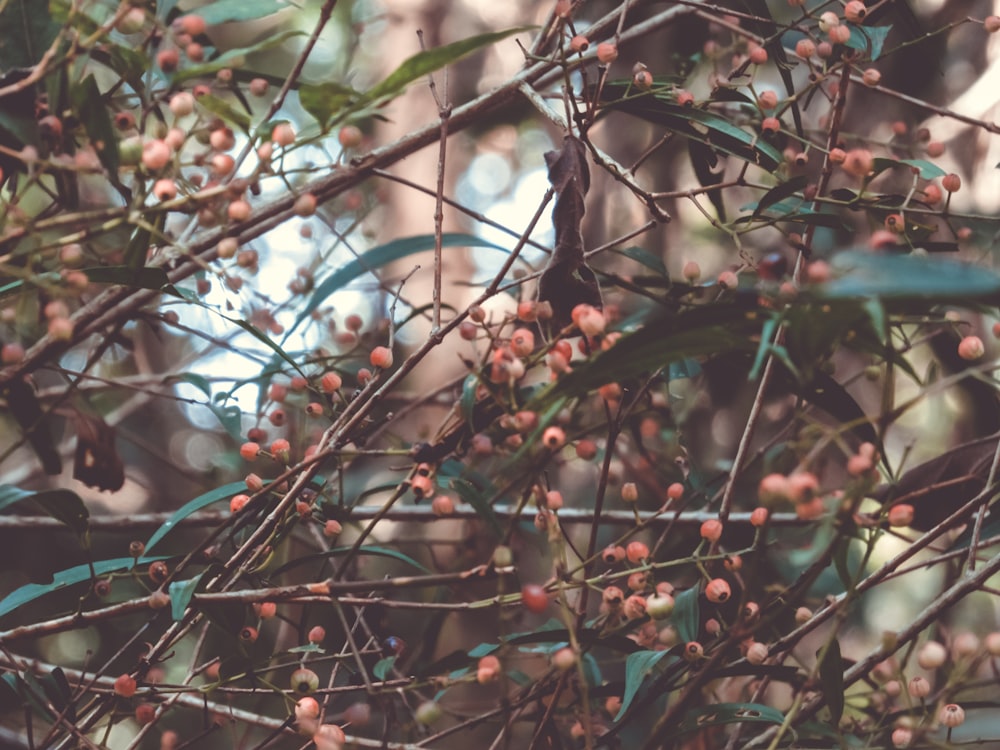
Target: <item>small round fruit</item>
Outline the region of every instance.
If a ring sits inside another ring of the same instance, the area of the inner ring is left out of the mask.
[[[807,38],[799,40],[796,44],[795,51],[799,58],[808,59],[815,55],[817,50],[815,42]]]
[[[877,69],[869,68],[863,72],[862,79],[864,84],[871,87],[877,86],[881,80],[881,74]]]
[[[685,90],[678,90],[676,94],[676,100],[678,105],[683,106],[693,106],[695,101],[694,95],[690,92]]]
[[[961,187],[961,179],[957,174],[951,173],[942,178],[941,185],[947,192],[952,193],[957,192]]]
[[[655,620],[665,619],[670,616],[674,609],[675,601],[673,597],[668,594],[655,594],[646,598],[646,612]]]
[[[165,72],[170,73],[176,70],[180,61],[180,57],[178,51],[172,48],[164,49],[157,53],[156,60],[158,67]]]
[[[867,9],[864,3],[860,0],[851,0],[845,5],[844,14],[847,21],[854,23],[859,23],[867,16]]]
[[[292,672],[290,679],[291,688],[296,693],[303,695],[311,693],[318,689],[319,685],[319,679],[317,674],[312,670],[305,668],[299,668]]]
[[[703,647],[698,641],[691,641],[686,643],[683,649],[683,656],[686,661],[693,662],[700,660],[704,654]]]
[[[552,655],[551,660],[554,667],[561,671],[566,671],[574,667],[577,662],[577,655],[573,649],[569,647],[563,647],[558,650]]]
[[[912,523],[914,516],[914,506],[907,504],[898,504],[890,508],[887,515],[887,519],[890,527],[898,528],[907,527]]]
[[[295,132],[291,125],[287,123],[279,123],[272,131],[272,140],[279,145],[287,147],[294,144],[296,136]]]
[[[587,37],[579,34],[573,37],[570,42],[570,47],[572,51],[580,53],[589,48],[589,41]]]
[[[429,700],[422,703],[418,706],[414,713],[414,719],[420,724],[426,726],[432,724],[442,717],[443,712],[438,704],[434,701]]]
[[[345,148],[356,148],[361,145],[363,138],[363,132],[355,125],[345,125],[338,131],[338,140],[341,146]]]
[[[731,590],[728,582],[721,578],[717,578],[712,580],[707,584],[705,590],[706,597],[710,602],[717,603],[722,603],[729,600],[731,594]]]
[[[566,440],[565,433],[560,427],[550,426],[543,432],[542,439],[542,444],[547,448],[551,450],[557,450],[563,446]]]
[[[761,664],[767,659],[769,652],[768,648],[765,643],[755,642],[748,647],[746,654],[746,658],[749,663],[755,665]]]
[[[992,15],[985,18],[983,24],[985,30],[989,33],[995,33],[1000,31],[1000,16]]]
[[[538,614],[544,612],[548,607],[549,603],[549,599],[544,587],[536,584],[526,584],[522,587],[521,596],[521,600],[524,607],[531,612]]]
[[[317,199],[312,193],[304,193],[296,198],[293,206],[293,210],[298,216],[303,217],[311,216],[315,213],[317,205]]]
[[[781,123],[779,119],[772,116],[763,119],[761,126],[762,132],[766,135],[772,135],[777,133],[781,127]]]
[[[757,507],[751,512],[750,519],[751,525],[758,528],[764,526],[768,519],[769,515],[768,509],[764,507]]]
[[[629,562],[633,564],[638,564],[649,557],[650,553],[648,546],[644,542],[638,541],[633,541],[628,544],[626,548],[626,556]]]
[[[318,718],[320,711],[319,703],[313,698],[308,696],[299,699],[295,707],[294,711],[297,720],[310,719]]]
[[[597,48],[597,59],[603,64],[609,64],[618,58],[618,50],[616,44],[609,42],[601,42]]]
[[[958,345],[958,353],[961,358],[968,361],[973,361],[982,357],[985,353],[985,347],[983,341],[977,336],[971,335],[963,338]]]
[[[123,674],[116,679],[114,683],[114,693],[122,697],[127,698],[134,696],[137,690],[137,684],[135,679],[129,674]]]
[[[755,47],[750,51],[749,56],[750,62],[756,65],[764,65],[768,60],[768,54],[765,48],[761,47]]]
[[[369,359],[372,366],[377,368],[384,369],[390,368],[393,363],[393,355],[390,348],[383,346],[377,346],[371,351]]]
[[[717,519],[708,519],[701,524],[700,531],[700,536],[704,539],[712,543],[718,542],[721,537],[723,529],[723,523]]]

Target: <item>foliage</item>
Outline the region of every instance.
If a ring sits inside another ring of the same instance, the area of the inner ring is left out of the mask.
[[[1000,562],[995,545],[999,417],[990,326],[1000,304],[1000,274],[993,267],[998,207],[973,184],[983,165],[934,137],[940,121],[958,121],[984,154],[999,128],[912,84],[909,67],[964,44],[969,69],[983,70],[1000,19],[936,16],[925,32],[909,10],[859,2],[717,5],[553,2],[504,28],[433,29],[408,53],[390,47],[392,9],[324,2],[19,2],[0,3],[0,566],[0,701],[5,746],[184,747],[501,747],[937,747],[1000,736],[995,716],[1000,629],[987,603]],[[406,172],[434,144],[438,176]],[[426,225],[405,209],[427,198]],[[433,101],[433,122],[416,111]]]

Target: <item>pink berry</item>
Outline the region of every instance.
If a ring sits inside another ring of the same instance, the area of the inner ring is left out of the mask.
[[[971,335],[963,338],[958,345],[958,353],[961,358],[970,361],[976,360],[982,357],[985,353],[985,347],[983,341],[977,336]]]
[[[377,346],[371,351],[369,359],[372,366],[376,368],[385,369],[390,368],[393,363],[393,355],[390,348],[383,346]]]
[[[618,50],[616,44],[609,42],[601,42],[597,48],[597,57],[600,62],[607,65],[617,59],[618,55]]]

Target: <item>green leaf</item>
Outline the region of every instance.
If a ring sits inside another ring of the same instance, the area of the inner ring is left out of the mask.
[[[135,268],[124,266],[101,266],[82,269],[92,283],[121,285],[133,288],[138,288],[169,292],[176,295],[176,291],[170,283],[165,270],[161,267],[151,266],[146,266]]]
[[[251,122],[250,115],[236,108],[223,98],[210,94],[204,94],[197,99],[198,103],[211,113],[216,115],[228,124],[234,125],[245,133],[249,133]]]
[[[755,134],[736,126],[726,118],[706,110],[678,105],[670,93],[664,91],[625,97],[631,83],[613,82],[605,85],[601,91],[605,109],[618,110],[660,125],[679,135],[705,144],[717,150],[755,164],[768,171],[774,171],[782,160],[782,155],[775,147]]]
[[[34,497],[36,504],[48,515],[58,520],[67,526],[76,534],[84,548],[90,547],[87,538],[89,527],[89,512],[82,500],[76,493],[68,490],[57,490],[40,493]]]
[[[751,703],[720,703],[687,710],[675,734],[682,734],[703,729],[707,727],[738,723],[761,723],[781,725],[784,721],[784,715],[779,711],[766,705]]]
[[[362,94],[351,87],[335,82],[328,82],[319,84],[301,84],[299,91],[300,102],[305,110],[316,119],[321,129],[325,132],[334,116],[341,111],[360,100]]]
[[[793,195],[806,187],[810,178],[806,175],[800,175],[790,179],[767,192],[759,201],[753,213],[754,218],[758,217],[768,208]]]
[[[474,422],[476,399],[476,395],[480,381],[476,375],[468,375],[463,382],[462,391],[459,403],[462,416],[471,429],[475,430]]]
[[[71,508],[76,502],[82,504],[81,498],[75,493],[70,490],[63,489],[38,492],[27,491],[12,485],[0,485],[0,512],[13,505],[26,500],[34,500],[44,508],[53,507]],[[84,519],[88,518],[85,506],[81,509],[72,510],[72,515],[77,516],[82,513]],[[46,509],[49,515],[56,517]]]
[[[504,533],[496,514],[484,495],[475,485],[465,479],[454,478],[449,481],[449,487],[458,494],[462,501],[467,503],[473,507],[480,518],[484,520],[497,538],[502,538]]]
[[[693,587],[680,592],[675,598],[675,605],[670,617],[670,621],[676,630],[680,641],[685,643],[691,641],[697,640],[699,629],[700,608],[699,603],[699,591],[697,587]]]
[[[196,12],[210,25],[226,23],[236,21],[246,21],[261,18],[283,10],[294,9],[301,10],[299,2],[293,3],[286,0],[214,0],[197,8]]]
[[[226,398],[226,394],[218,394],[215,400],[210,400],[205,404],[216,416],[229,435],[236,441],[242,441],[242,410],[235,404],[226,405],[221,403],[216,403],[217,400]]]
[[[437,70],[455,62],[479,49],[495,43],[515,34],[522,33],[537,27],[527,26],[478,35],[436,48],[419,52],[406,60],[384,80],[365,93],[358,106],[376,105],[383,100],[395,97],[409,84],[420,79]]]
[[[354,547],[348,546],[340,546],[324,552],[301,556],[279,567],[269,574],[276,576],[303,565],[333,557],[339,557],[351,551]],[[427,574],[433,574],[430,570],[406,554],[390,548],[386,548],[373,545],[364,545],[358,549],[357,555],[371,555],[395,559],[413,567]]]
[[[186,518],[192,514],[214,503],[231,499],[234,495],[246,492],[246,483],[241,481],[227,484],[203,494],[188,502],[175,512],[154,532],[145,545],[147,553],[175,528],[178,522]]]
[[[640,329],[622,336],[614,346],[579,364],[569,373],[540,391],[525,408],[542,411],[546,405],[563,398],[581,396],[609,382],[616,382],[646,372],[653,372],[674,362],[700,355],[707,355],[730,351],[753,351],[757,348],[750,338],[759,333],[761,319],[754,308],[723,304],[692,308],[679,313],[662,314],[652,318]]]
[[[820,679],[823,690],[823,694],[831,714],[831,726],[837,727],[843,714],[845,704],[843,674],[844,668],[839,641],[835,637],[830,642],[823,653],[819,668]]]
[[[892,25],[872,27],[862,27],[850,23],[850,37],[846,43],[847,47],[857,50],[867,55],[872,61],[876,61],[881,56],[883,47]]]
[[[416,253],[435,249],[435,235],[419,235],[400,239],[375,247],[339,268],[317,285],[310,299],[288,332],[288,335],[332,294],[345,286],[351,281],[378,268]],[[484,247],[509,252],[504,248],[473,235],[458,233],[445,233],[442,237],[442,247]]]
[[[117,175],[119,163],[118,139],[112,124],[107,105],[103,98],[93,73],[71,88],[70,93],[74,108],[102,164],[110,175]]]
[[[181,581],[175,581],[171,582],[168,588],[168,592],[171,599],[172,615],[174,621],[178,622],[182,619],[190,601],[202,579],[204,573],[200,573],[192,578]]]
[[[91,566],[83,564],[56,573],[50,584],[27,584],[13,591],[0,602],[0,617],[7,615],[24,605],[33,601],[44,595],[63,589],[70,586],[91,580]],[[132,557],[106,560],[93,563],[93,574],[98,577],[117,571],[130,569],[135,562]],[[168,558],[165,555],[156,557],[143,557],[137,562],[141,565]]]
[[[629,246],[629,247],[618,249],[613,249],[613,252],[629,258],[637,262],[653,271],[657,274],[665,277],[669,275],[661,258],[648,251],[643,248],[636,246]]]
[[[624,693],[622,698],[620,710],[614,718],[617,723],[625,714],[633,700],[642,686],[658,664],[670,652],[666,651],[640,651],[631,654],[627,657],[625,665],[625,678]]]
[[[304,34],[300,31],[286,31],[277,35],[267,36],[264,40],[248,47],[228,50],[212,60],[195,65],[189,65],[177,71],[172,78],[174,84],[182,83],[188,80],[210,76],[225,68],[245,68],[248,56],[280,45],[290,38]],[[209,95],[198,99],[199,103],[204,104],[207,108],[223,117],[232,116],[232,122],[244,127],[241,121],[246,115],[233,109],[224,100]],[[224,106],[226,114],[213,110],[212,106]],[[208,7],[214,7],[215,3],[210,3]],[[250,119],[246,119],[247,127]],[[207,97],[209,102],[204,102]]]
[[[392,669],[397,659],[397,655],[392,655],[381,659],[375,664],[372,670],[372,675],[381,681],[386,680]]]
[[[946,258],[875,254],[861,251],[837,254],[832,263],[835,278],[818,288],[816,293],[822,298],[881,298],[885,301],[913,300],[926,304],[946,302],[966,306],[975,302],[997,303],[1000,299],[1000,275],[980,265],[968,264]]]
[[[54,41],[61,27],[52,19],[49,9],[49,3],[35,0],[13,0],[0,6],[0,70],[8,71],[13,68],[29,68],[35,65]]]
[[[929,180],[945,176],[946,174],[945,170],[933,163],[920,159],[892,159],[881,157],[874,159],[874,173],[878,174],[888,169],[903,166],[918,170],[921,178]]]

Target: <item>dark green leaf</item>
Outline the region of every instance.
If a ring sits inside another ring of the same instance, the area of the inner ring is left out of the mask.
[[[243,48],[228,50],[212,60],[194,65],[189,65],[177,71],[172,77],[175,84],[196,78],[210,76],[225,68],[245,68],[248,56],[280,45],[290,38],[301,35],[305,32],[295,31],[286,31],[279,34],[272,35],[253,45]],[[231,121],[245,130],[249,126],[249,119],[246,119],[247,126],[245,128],[242,121],[247,116],[232,107],[222,99],[209,95],[198,99],[199,103],[222,117],[232,117]],[[211,107],[220,107],[224,111],[216,111]],[[214,7],[216,3],[210,3],[208,7]],[[209,103],[204,102],[207,97]]]
[[[602,90],[605,108],[618,110],[663,126],[679,135],[705,144],[717,150],[755,164],[768,171],[774,171],[782,160],[782,155],[776,148],[758,136],[735,125],[726,118],[706,110],[678,105],[667,92],[658,92],[623,98],[630,85],[616,82],[606,84]]]
[[[462,391],[459,404],[462,416],[471,429],[474,430],[474,422],[476,399],[476,394],[480,381],[476,375],[468,375],[463,382]]]
[[[753,215],[755,218],[760,216],[766,209],[793,195],[803,189],[809,183],[809,177],[806,175],[799,175],[790,179],[767,192],[759,201]]]
[[[691,709],[685,713],[676,734],[681,734],[703,729],[707,727],[738,723],[761,723],[781,725],[784,721],[784,715],[779,711],[763,704],[745,703],[720,703]]]
[[[680,592],[675,598],[675,605],[670,620],[677,632],[679,639],[682,643],[697,640],[699,629],[700,608],[699,601],[699,591],[697,587],[693,587]]]
[[[229,435],[236,441],[242,441],[242,410],[237,406],[233,404],[225,405],[211,400],[205,404],[216,416]],[[219,394],[219,397],[225,398],[225,394]]]
[[[27,584],[17,589],[0,601],[0,618],[48,593],[54,592],[70,586],[91,580],[91,567],[85,564],[66,569],[55,574],[52,583],[44,584]],[[130,569],[135,561],[131,558],[117,558],[93,563],[93,573],[98,577],[117,571]],[[168,559],[164,556],[157,557],[144,557],[139,560],[139,565],[148,564],[157,560]]]
[[[284,0],[214,0],[197,8],[197,14],[203,18],[208,25],[212,25],[238,21],[246,21],[261,18],[296,6]]]
[[[361,96],[360,92],[348,86],[334,82],[328,82],[314,85],[308,84],[302,84],[299,90],[299,98],[304,109],[316,119],[322,130],[326,131],[330,122],[338,113],[359,100]]]
[[[458,494],[462,501],[467,503],[473,507],[479,517],[483,519],[497,538],[502,538],[504,532],[494,511],[484,495],[477,487],[467,480],[459,478],[455,478],[449,481],[449,487]]]
[[[443,46],[420,52],[406,60],[383,81],[364,94],[359,106],[366,106],[376,104],[382,100],[396,96],[409,84],[422,78],[433,72],[453,63],[477,50],[495,43],[515,34],[526,32],[534,28],[529,26],[515,28],[474,36]]]
[[[696,140],[688,140],[688,147],[689,157],[700,185],[707,188],[721,183],[725,176],[725,168],[719,166],[721,159],[714,149]],[[707,195],[715,208],[720,222],[726,222],[725,204],[722,195],[721,189],[707,190]]]
[[[119,164],[118,140],[109,115],[108,107],[102,96],[94,75],[92,74],[70,88],[74,108],[102,164],[110,175],[116,175]]]
[[[6,399],[8,411],[14,418],[32,449],[39,458],[46,473],[52,475],[61,473],[62,464],[61,456],[56,447],[52,437],[47,416],[43,411],[33,387],[23,379],[16,378],[0,387],[0,396]]]
[[[301,556],[279,567],[270,573],[273,577],[303,565],[333,557],[338,557],[348,553],[354,548],[350,546],[340,546],[324,552]],[[396,550],[372,545],[364,545],[358,549],[357,555],[371,555],[395,559],[413,567],[427,574],[432,574],[430,570],[409,556]]]
[[[29,68],[36,64],[54,41],[59,31],[59,24],[53,20],[49,11],[49,3],[35,0],[12,0],[0,6],[0,70],[8,71],[13,68]]]
[[[640,650],[635,642],[621,635],[605,635],[602,631],[593,629],[584,629],[577,632],[578,640],[584,646],[599,646],[623,653],[630,654]],[[504,638],[505,643],[512,645],[519,645],[536,643],[559,644],[569,643],[569,633],[565,628],[557,626],[550,628],[542,628],[535,632],[516,634]]]
[[[216,115],[228,124],[235,126],[245,133],[249,133],[251,122],[250,115],[232,106],[229,102],[222,98],[211,94],[204,94],[197,99],[198,103],[211,113]]]
[[[289,334],[333,293],[341,289],[354,279],[388,264],[419,252],[435,249],[435,235],[419,235],[400,239],[375,247],[336,270],[317,285],[310,299],[288,332]],[[445,233],[442,237],[442,247],[485,247],[506,252],[504,248],[473,235],[457,233]]]
[[[176,527],[177,523],[192,514],[214,503],[231,499],[234,495],[246,492],[246,483],[241,481],[227,484],[203,494],[188,502],[172,514],[149,539],[145,546],[147,554],[156,545],[171,531]]]
[[[89,526],[89,512],[82,500],[76,493],[68,490],[58,490],[40,493],[34,498],[38,506],[48,515],[58,520],[70,528],[81,540],[85,547],[89,546],[85,542]]]
[[[124,254],[124,265],[128,268],[134,270],[142,268],[146,263],[153,234],[153,230],[162,233],[166,220],[166,212],[161,212],[154,217],[152,228],[147,224],[137,227],[130,238]]]
[[[397,655],[392,655],[381,659],[375,664],[372,670],[373,676],[377,679],[383,681],[387,679],[391,672],[397,659]]]
[[[666,651],[639,651],[628,655],[625,664],[625,678],[624,693],[622,697],[620,710],[614,718],[614,722],[620,720],[625,714],[643,684],[653,671],[655,666],[670,652]]]
[[[70,490],[61,489],[36,492],[27,491],[12,485],[0,485],[0,511],[25,500],[34,500],[44,507],[72,507],[76,502],[82,505],[82,501],[78,495]],[[82,511],[78,510],[74,514],[82,513],[85,520],[87,516],[87,510],[83,506]],[[45,511],[50,515],[55,516],[47,510]]]
[[[197,588],[204,574],[204,572],[186,580],[171,582],[168,588],[168,592],[171,600],[171,611],[174,622],[182,620],[189,603]]]
[[[903,255],[875,254],[863,252],[841,252],[832,262],[836,278],[818,288],[818,295],[824,298],[865,298],[880,297],[886,300],[914,299],[925,304],[949,302],[966,306],[976,301],[994,303],[1000,300],[1000,275],[980,265],[968,264],[946,258]]]
[[[850,24],[850,37],[846,43],[847,47],[860,51],[869,57],[872,61],[876,61],[881,56],[883,47],[891,26],[865,27]]]
[[[71,721],[75,721],[76,714],[74,705],[72,701],[72,689],[61,667],[56,667],[49,673],[42,676],[40,682],[45,694],[49,699],[56,711]]]
[[[874,173],[878,174],[885,170],[901,166],[905,166],[913,169],[917,169],[921,178],[929,180],[945,176],[946,172],[939,166],[925,160],[917,159],[892,159],[879,157],[874,160]]]
[[[163,267],[149,266],[134,268],[127,266],[100,266],[82,269],[92,283],[105,284],[114,284],[137,288],[156,290],[162,290],[175,293]]]
[[[653,271],[657,274],[665,277],[668,276],[667,270],[661,258],[639,246],[629,246],[629,247],[618,249],[612,251],[629,258],[637,262]]]
[[[616,382],[646,372],[653,372],[667,366],[670,362],[727,351],[752,351],[757,348],[750,338],[759,333],[761,321],[754,308],[745,308],[734,305],[719,304],[691,309],[678,314],[671,313],[653,318],[637,331],[623,335],[613,347],[574,367],[573,371],[541,391],[530,403],[529,408],[540,410],[559,399],[583,395],[610,382]]]
[[[820,680],[822,685],[824,698],[831,713],[831,726],[837,727],[843,714],[845,704],[843,674],[844,668],[839,641],[834,637],[823,653],[819,668]]]

